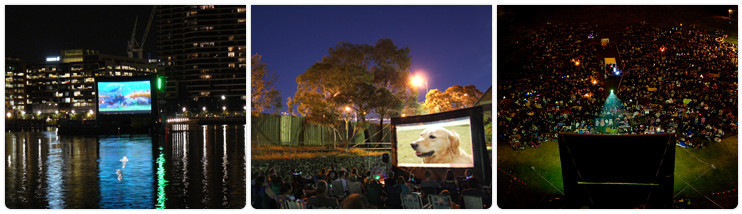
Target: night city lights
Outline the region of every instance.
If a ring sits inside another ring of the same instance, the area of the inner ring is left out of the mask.
[[[247,178],[245,153],[247,118],[247,102],[247,67],[246,5],[123,5],[119,6],[57,5],[5,5],[5,50],[5,146],[7,165],[5,171],[5,205],[10,209],[180,209],[188,208],[241,209],[247,207]]]

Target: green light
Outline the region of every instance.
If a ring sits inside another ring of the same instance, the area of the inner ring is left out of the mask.
[[[377,180],[381,177],[379,175],[375,175],[374,178],[374,179],[378,179]]]
[[[158,185],[157,192],[157,200],[156,209],[165,209],[165,201],[167,200],[165,192],[165,186],[166,186],[168,182],[165,178],[165,169],[163,165],[165,162],[164,154],[161,152],[158,158],[156,160],[157,165],[158,163],[157,174],[157,181]],[[162,147],[158,148],[162,151]]]
[[[162,77],[158,77],[157,80],[157,86],[158,90],[162,90]]]
[[[621,182],[577,182],[578,184],[589,185],[633,185],[652,186],[659,186],[659,184],[653,183],[639,183]]]

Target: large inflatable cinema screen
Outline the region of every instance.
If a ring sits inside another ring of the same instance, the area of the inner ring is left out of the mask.
[[[151,113],[152,109],[152,94],[151,81],[149,80],[140,80],[138,81],[126,81],[106,82],[102,81],[97,83],[98,110],[99,114],[112,114]]]

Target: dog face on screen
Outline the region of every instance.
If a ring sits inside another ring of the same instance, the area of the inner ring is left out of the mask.
[[[461,164],[471,164],[473,160],[471,155],[468,154],[462,149],[458,147],[461,141],[459,135],[454,131],[439,127],[431,127],[421,131],[419,139],[411,143],[411,146],[415,152],[416,156],[422,159],[423,163]]]

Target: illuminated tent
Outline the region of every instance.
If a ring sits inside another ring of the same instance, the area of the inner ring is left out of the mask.
[[[606,65],[612,64],[616,64],[616,59],[614,58],[605,58],[604,60]]]

